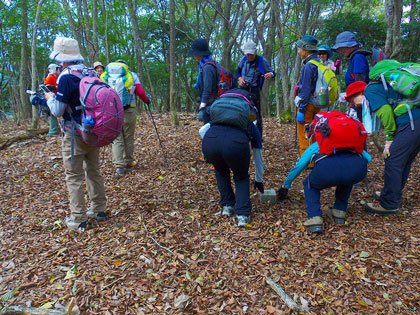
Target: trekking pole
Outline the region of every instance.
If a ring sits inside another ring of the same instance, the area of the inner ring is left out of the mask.
[[[154,128],[156,132],[158,139],[162,152],[165,162],[168,168],[169,168],[169,164],[163,147],[158,131],[156,125],[154,118],[152,114],[151,108],[150,106],[150,102],[151,98],[149,96],[149,104],[147,104],[147,105]]]

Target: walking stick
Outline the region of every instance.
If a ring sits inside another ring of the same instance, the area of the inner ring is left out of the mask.
[[[149,96],[149,103],[146,103],[149,111],[152,122],[154,126],[155,131],[159,142],[164,159],[167,166],[169,169],[169,164],[163,147],[158,131],[156,125],[151,109],[150,104],[150,100],[151,98]]]

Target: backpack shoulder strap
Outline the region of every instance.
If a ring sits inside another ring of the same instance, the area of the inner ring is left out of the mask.
[[[258,63],[258,67],[261,74],[264,75],[265,73],[263,66],[263,59],[265,59],[261,56],[257,55],[258,60],[259,58]]]

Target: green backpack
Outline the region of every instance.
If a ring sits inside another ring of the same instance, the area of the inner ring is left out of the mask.
[[[395,60],[388,59],[378,62],[370,71],[369,76],[371,80],[380,81],[384,84],[385,82],[389,83],[394,90],[408,98],[408,99],[415,98],[420,88],[420,64],[416,63],[401,63]]]
[[[389,104],[392,106],[395,117],[398,117],[405,114],[409,114],[411,130],[414,130],[413,116],[412,115],[411,110],[416,107],[420,107],[420,64],[414,63],[399,63],[397,60],[387,59],[376,64],[371,70],[369,74],[370,79],[382,83],[385,90],[388,91],[389,86],[403,97],[399,99],[388,99]]]

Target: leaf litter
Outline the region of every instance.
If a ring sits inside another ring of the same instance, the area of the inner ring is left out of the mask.
[[[102,168],[111,218],[82,234],[67,231],[62,221],[70,213],[63,171],[59,137],[12,146],[0,152],[0,307],[11,305],[27,305],[48,308],[72,302],[85,314],[149,314],[153,313],[178,314],[283,314],[291,311],[266,283],[268,277],[272,279],[309,314],[415,314],[419,312],[420,290],[420,249],[419,234],[420,166],[418,160],[413,163],[411,175],[404,191],[401,211],[398,216],[385,218],[364,213],[360,201],[370,199],[364,185],[354,187],[349,203],[349,215],[347,225],[337,226],[325,215],[325,234],[317,236],[307,233],[302,225],[306,214],[301,182],[309,173],[305,171],[294,183],[287,200],[275,205],[259,203],[257,195],[252,190],[253,220],[249,227],[238,230],[234,221],[220,216],[217,186],[214,173],[208,171],[206,164],[199,161],[202,145],[197,131],[201,125],[192,114],[180,114],[180,127],[171,127],[169,114],[156,114],[156,120],[171,167],[166,168],[150,119],[142,113],[137,127],[135,157],[139,164],[123,178],[116,178],[111,159],[111,146],[101,149]],[[280,124],[276,119],[266,119],[264,141],[265,187],[278,189],[298,157],[294,139],[294,125]],[[368,175],[372,187],[381,189],[384,164],[375,147],[369,144],[368,150],[373,156]],[[333,206],[334,193],[332,189],[322,193],[323,208]],[[12,135],[19,127],[1,123],[5,135]],[[251,165],[250,178],[255,175]]]

